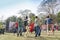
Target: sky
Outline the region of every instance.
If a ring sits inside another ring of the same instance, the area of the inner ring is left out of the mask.
[[[20,14],[18,14],[20,10],[29,9],[34,13],[36,14],[36,11],[38,6],[42,0],[0,0],[0,18],[1,20],[3,15],[3,19],[7,19],[9,17],[14,15],[17,16]]]

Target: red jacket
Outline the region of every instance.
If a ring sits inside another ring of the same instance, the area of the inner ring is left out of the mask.
[[[16,28],[18,28],[18,22],[15,23]]]
[[[30,32],[33,32],[34,27],[34,23],[30,23],[29,30],[30,28]]]

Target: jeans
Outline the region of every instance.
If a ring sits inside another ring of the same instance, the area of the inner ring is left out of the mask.
[[[18,27],[17,34],[18,37],[19,35],[19,33],[21,37],[22,35],[23,27]]]
[[[40,36],[41,32],[41,30],[39,26],[36,26],[35,29],[35,36]]]

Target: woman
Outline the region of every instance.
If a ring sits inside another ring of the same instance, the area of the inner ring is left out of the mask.
[[[34,22],[31,20],[29,27],[31,34],[34,30]]]

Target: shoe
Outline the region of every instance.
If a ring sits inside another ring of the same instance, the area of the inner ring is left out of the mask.
[[[19,35],[22,36],[22,34]]]
[[[37,36],[40,36],[40,32],[39,35]]]
[[[20,34],[17,34],[17,38],[19,35]]]
[[[37,35],[34,36],[37,37]]]

